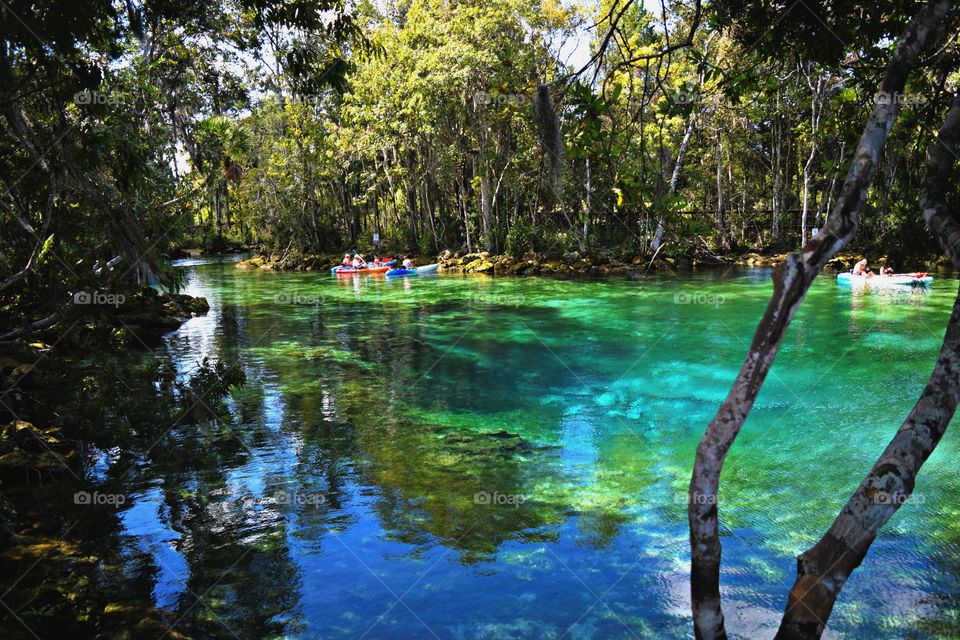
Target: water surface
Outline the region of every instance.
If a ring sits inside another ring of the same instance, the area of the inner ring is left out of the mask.
[[[212,310],[169,336],[164,347],[184,374],[205,356],[236,363],[246,371],[248,384],[231,396],[229,422],[183,439],[171,463],[145,462],[131,474],[106,460],[90,472],[94,483],[122,476],[130,498],[120,511],[118,537],[128,573],[156,603],[211,638],[689,638],[686,491],[695,446],[736,374],[770,291],[768,270],[596,281],[445,275],[396,279],[240,271],[234,265],[190,261],[186,292],[207,297]],[[900,424],[932,368],[958,283],[939,278],[929,293],[849,291],[827,277],[818,280],[793,323],[763,392],[727,461],[720,497],[724,552],[723,584],[730,631],[741,638],[773,634],[793,579],[796,555],[817,540]],[[829,636],[935,637],[958,634],[960,539],[956,433],[949,431],[917,482],[918,497],[894,516],[846,587],[829,625]]]

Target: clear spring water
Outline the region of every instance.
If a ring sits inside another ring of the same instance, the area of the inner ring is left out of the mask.
[[[143,467],[126,488],[131,498],[120,508],[118,536],[128,569],[156,602],[211,638],[678,638],[690,636],[686,491],[695,446],[734,378],[771,289],[767,269],[630,279],[578,280],[441,275],[398,279],[241,271],[229,263],[186,262],[189,293],[208,297],[212,311],[170,335],[164,345],[184,372],[205,355],[240,363],[249,382],[229,399],[231,423],[207,432],[201,442],[182,442],[183,464]],[[773,636],[794,576],[795,556],[819,538],[901,422],[932,368],[958,283],[939,278],[928,293],[850,291],[828,276],[818,279],[796,318],[755,408],[728,458],[720,495],[725,565],[722,576],[729,632],[738,637]],[[892,519],[846,587],[828,627],[827,637],[937,637],[960,633],[960,531],[956,432],[950,431],[921,474],[916,497]],[[215,451],[215,463],[189,464],[190,451]]]

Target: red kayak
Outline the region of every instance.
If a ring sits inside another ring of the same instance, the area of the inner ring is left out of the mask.
[[[340,266],[332,269],[332,273],[339,275],[351,275],[374,274],[383,274],[390,270],[390,266],[359,268],[356,269],[352,267]]]
[[[381,267],[374,267],[370,265],[354,268],[351,266],[341,265],[331,269],[331,273],[336,274],[368,274],[385,273],[395,263],[395,259],[390,257],[386,257],[381,260]]]

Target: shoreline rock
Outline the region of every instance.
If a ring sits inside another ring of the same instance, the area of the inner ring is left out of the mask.
[[[653,260],[650,254],[633,254],[623,251],[597,251],[582,255],[577,251],[547,254],[530,251],[519,257],[485,252],[464,252],[445,250],[438,255],[420,255],[413,258],[416,264],[440,263],[440,271],[455,273],[476,273],[494,276],[509,275],[552,275],[583,276],[625,275],[629,277],[638,277],[649,272],[742,267],[775,267],[781,263],[789,252],[752,251],[719,255],[706,254],[672,256],[658,255]],[[277,255],[257,254],[247,260],[237,263],[236,268],[271,271],[326,272],[341,263],[343,253],[331,254]],[[902,270],[918,269],[935,270],[951,266],[947,258],[934,256],[915,260],[898,259],[893,263]],[[854,252],[842,252],[827,263],[825,269],[837,271],[849,270],[865,254]],[[886,255],[873,254],[868,257],[872,264],[880,265],[891,262]]]
[[[74,344],[85,344],[90,339],[99,340],[104,344],[113,343],[136,349],[143,348],[153,349],[161,343],[164,335],[178,329],[189,319],[206,314],[210,310],[206,298],[167,292],[159,292],[151,288],[144,288],[113,306],[82,306],[69,310],[62,321],[36,335],[47,344],[61,344],[66,351]],[[77,320],[73,330],[61,337],[62,325],[70,325],[72,319]],[[68,338],[61,343],[60,337]]]

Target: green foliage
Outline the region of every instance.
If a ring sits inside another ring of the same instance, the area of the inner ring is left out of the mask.
[[[505,249],[506,253],[515,257],[519,257],[528,252],[538,249],[542,241],[537,229],[523,220],[516,220],[506,236],[505,245]]]
[[[309,86],[318,93],[344,81],[347,51],[365,55],[373,50],[341,0],[319,0],[282,6],[262,0],[210,4],[179,0],[127,2],[55,0],[40,4],[15,1],[4,9],[0,74],[0,170],[7,177],[0,222],[9,232],[0,239],[0,339],[28,334],[36,326],[69,316],[72,292],[109,290],[111,294],[132,296],[144,283],[177,287],[177,274],[162,257],[188,238],[214,248],[224,245],[226,235],[241,240],[252,236],[246,222],[231,209],[231,185],[239,185],[244,170],[239,161],[249,154],[250,139],[238,116],[255,90]],[[244,66],[264,53],[286,62],[264,78]],[[275,39],[279,29],[297,33],[304,45]],[[315,70],[326,67],[328,72],[318,77]]]
[[[883,9],[854,3],[792,9],[787,20],[773,4],[712,3],[690,45],[672,52],[669,65],[654,61],[667,42],[658,17],[638,2],[622,7],[608,0],[593,9],[546,0],[430,1],[345,4],[340,0],[282,4],[256,0],[211,4],[56,0],[42,11],[27,2],[11,5],[21,19],[5,21],[5,52],[0,58],[0,172],[12,177],[0,221],[9,232],[0,241],[0,297],[0,322],[17,333],[64,310],[75,290],[133,292],[144,283],[178,284],[163,256],[186,244],[218,250],[234,243],[254,244],[265,251],[317,253],[370,245],[374,232],[394,251],[436,251],[449,247],[511,252],[631,245],[644,253],[661,226],[666,240],[679,246],[707,236],[726,246],[798,245],[805,166],[808,170],[809,227],[822,225],[870,107],[891,43],[915,7],[902,3]],[[936,249],[915,207],[923,164],[922,150],[936,129],[956,80],[957,46],[948,41],[922,71],[911,76],[868,215],[861,220],[863,245],[884,248],[899,243],[918,253]],[[592,43],[599,66],[576,75],[558,45],[614,13],[617,37]],[[674,32],[685,33],[692,23],[688,6],[676,5],[668,17]],[[822,115],[816,126],[811,121],[811,100]],[[818,100],[812,89],[821,80],[826,88]]]

